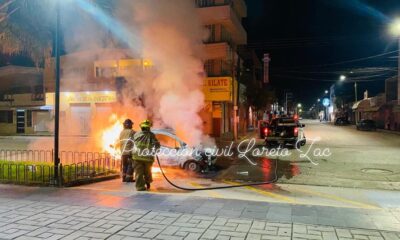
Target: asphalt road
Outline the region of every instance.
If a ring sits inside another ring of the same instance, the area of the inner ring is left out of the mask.
[[[222,180],[238,180],[256,182],[276,179],[281,183],[290,183],[310,185],[365,188],[396,190],[400,190],[400,135],[391,133],[358,131],[352,126],[337,126],[310,120],[303,121],[308,144],[299,149],[290,149],[286,155],[282,151],[280,156],[272,156],[270,151],[268,156],[256,158],[257,165],[253,167],[245,157],[235,159],[232,165],[220,173],[216,178]],[[262,148],[262,141],[258,141],[258,149]],[[241,152],[246,152],[246,146]]]
[[[307,145],[301,148],[302,153],[295,149],[290,149],[291,156],[281,157],[250,157],[251,161],[258,164],[253,165],[244,158],[222,158],[219,162],[223,169],[215,172],[211,172],[207,174],[191,175],[180,169],[165,169],[167,177],[177,185],[192,188],[202,188],[222,186],[234,186],[238,184],[273,180],[277,177],[277,182],[259,186],[251,186],[238,188],[201,191],[183,191],[168,184],[160,173],[154,173],[154,181],[150,194],[174,196],[178,197],[187,196],[223,199],[231,199],[283,203],[294,205],[311,205],[341,207],[354,209],[399,211],[400,207],[400,194],[396,191],[389,191],[395,189],[399,189],[400,176],[400,135],[378,132],[358,132],[351,126],[339,127],[314,121],[303,121],[306,125],[305,132],[308,141]],[[115,180],[76,187],[81,190],[89,190],[117,197],[129,197],[138,194],[134,189],[134,184],[123,183],[119,179]],[[51,147],[51,139],[47,137],[34,137],[28,138],[14,137],[0,138],[1,147],[18,149],[30,147]],[[92,144],[95,140],[84,138],[63,138],[63,146]],[[315,156],[311,154],[317,149],[329,149],[331,156]],[[400,220],[389,216],[385,221],[393,225],[393,229],[399,228]],[[310,159],[300,156],[308,150]],[[312,145],[311,139],[321,138]],[[257,144],[262,144],[262,140],[258,140]],[[256,145],[259,150],[263,145]]]

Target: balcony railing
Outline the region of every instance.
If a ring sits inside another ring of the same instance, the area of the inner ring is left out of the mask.
[[[44,93],[38,93],[36,94],[32,94],[31,99],[33,101],[44,101],[45,97]]]
[[[225,5],[229,5],[233,4],[233,1],[231,0],[196,0],[196,6],[200,8],[204,7],[221,6]]]
[[[2,94],[4,95],[0,95],[0,101],[7,102],[13,102],[14,100],[13,95],[11,94]]]

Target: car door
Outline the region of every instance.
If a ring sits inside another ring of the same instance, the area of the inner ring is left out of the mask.
[[[173,154],[173,153],[181,148],[179,141],[178,141],[174,138],[165,134],[160,133],[156,133],[156,137],[160,143],[160,150],[161,154],[159,156],[160,161],[163,166],[179,166],[179,158],[177,154]]]

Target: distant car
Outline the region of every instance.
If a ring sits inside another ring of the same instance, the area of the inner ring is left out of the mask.
[[[356,126],[357,130],[370,131],[375,131],[376,129],[376,125],[375,121],[366,119],[362,119],[364,120],[359,121]]]
[[[305,125],[300,123],[296,118],[284,117],[280,118],[273,119],[268,127],[264,130],[265,138],[265,142],[267,146],[285,145],[288,144],[295,146],[298,148],[306,144],[306,140],[303,129]]]
[[[268,131],[268,127],[269,125],[268,121],[260,121],[260,126],[259,131],[260,129],[259,135],[261,139],[265,139],[266,134]]]
[[[340,126],[347,125],[351,124],[350,123],[347,118],[343,117],[340,117],[336,119],[334,124]]]
[[[159,159],[162,166],[168,166],[173,167],[178,166],[190,172],[202,172],[206,171],[213,166],[216,160],[216,156],[212,156],[213,149],[199,147],[195,148],[190,147],[182,140],[171,130],[167,129],[156,129],[152,130],[159,142],[161,146],[161,152],[167,152],[172,154],[159,155]]]

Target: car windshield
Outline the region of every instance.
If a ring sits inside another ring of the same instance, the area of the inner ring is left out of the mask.
[[[170,136],[165,135],[160,133],[159,132],[156,136],[157,140],[160,142],[161,146],[169,148],[179,148],[181,147],[179,142],[175,139]]]

